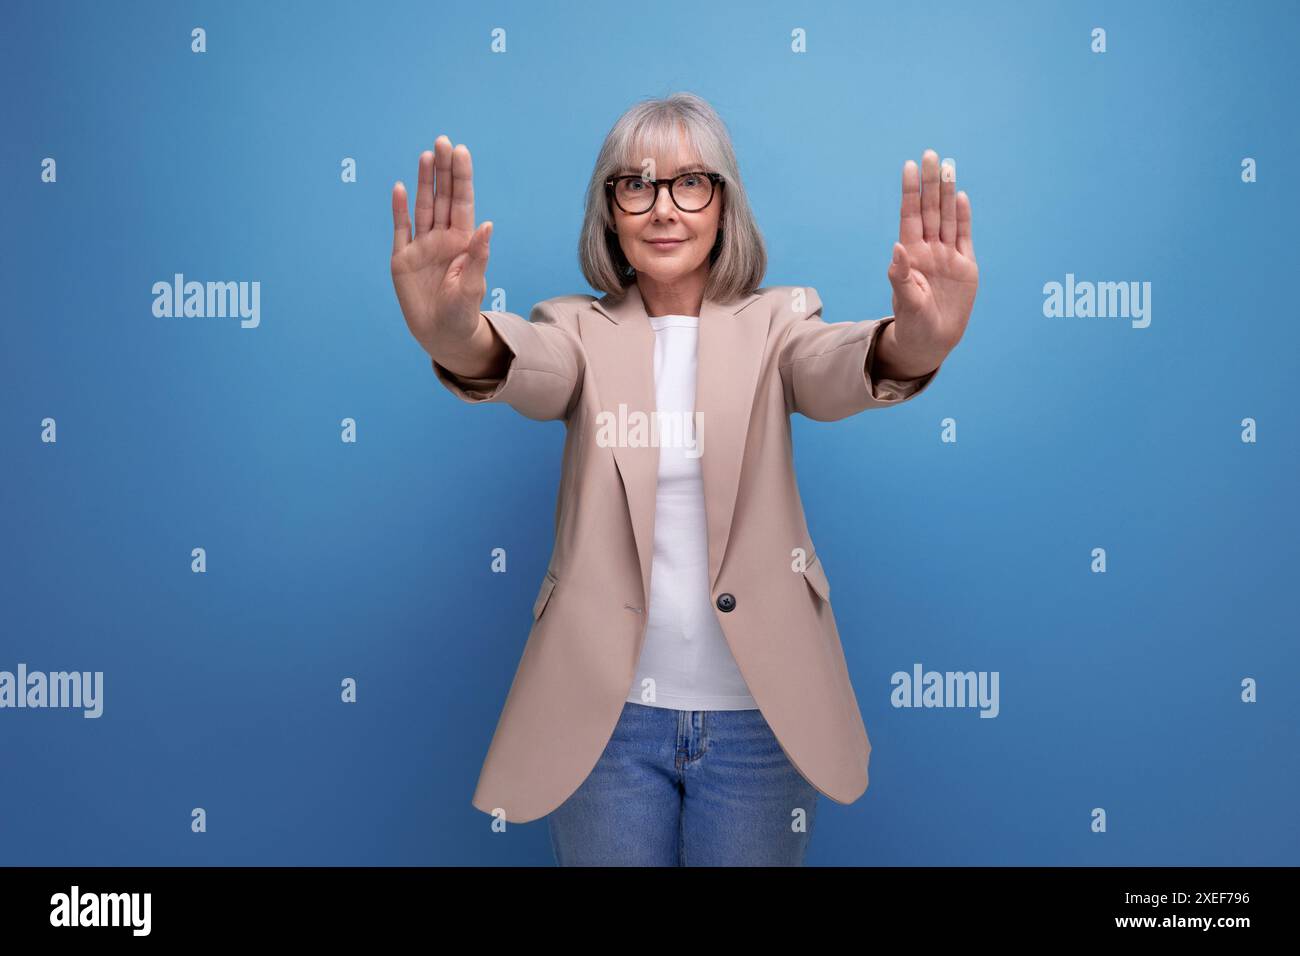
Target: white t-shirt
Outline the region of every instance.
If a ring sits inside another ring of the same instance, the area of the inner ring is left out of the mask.
[[[654,529],[654,545],[646,633],[635,678],[626,701],[679,710],[756,710],[757,705],[741,675],[715,615],[709,582],[707,528],[699,447],[696,442],[695,397],[699,317],[668,315],[647,317],[655,332],[654,374],[659,424],[659,462]],[[655,700],[642,700],[644,678],[653,679]]]

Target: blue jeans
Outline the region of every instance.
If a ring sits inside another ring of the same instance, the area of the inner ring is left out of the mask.
[[[802,866],[812,830],[819,793],[790,763],[760,710],[718,711],[684,711],[627,702],[604,752],[579,788],[547,817],[557,864],[568,866]]]

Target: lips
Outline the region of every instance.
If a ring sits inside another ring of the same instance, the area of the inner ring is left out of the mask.
[[[649,239],[651,240],[646,240],[652,244],[667,246],[675,245],[685,241],[684,239]]]

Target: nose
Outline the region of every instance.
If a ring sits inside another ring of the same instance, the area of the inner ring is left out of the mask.
[[[670,193],[668,185],[665,184],[657,190],[652,215],[656,221],[675,216],[677,210]]]

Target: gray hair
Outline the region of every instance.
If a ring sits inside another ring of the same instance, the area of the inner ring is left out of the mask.
[[[579,260],[584,277],[593,288],[617,296],[637,280],[620,246],[605,186],[606,180],[624,169],[641,169],[643,158],[666,154],[676,155],[680,136],[705,170],[722,174],[726,182],[717,195],[724,203],[718,239],[710,253],[711,270],[704,292],[706,298],[724,303],[757,290],[766,273],[766,247],[748,202],[728,130],[712,106],[697,95],[681,91],[665,98],[644,100],[632,106],[618,119],[605,138],[587,189],[585,213],[579,241]]]

